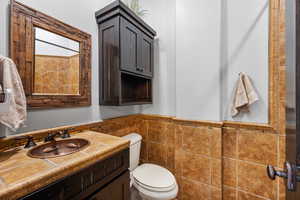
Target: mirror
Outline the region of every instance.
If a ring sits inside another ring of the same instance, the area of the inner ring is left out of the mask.
[[[34,30],[35,34],[34,71],[34,89],[33,94],[38,95],[79,95],[79,83],[80,43],[76,41],[70,39],[48,31],[41,28],[35,27]]]
[[[10,56],[17,66],[22,82],[26,96],[28,109],[34,109],[57,108],[91,106],[91,35],[87,33],[47,15],[13,0],[11,4],[10,27],[11,34],[10,41]]]

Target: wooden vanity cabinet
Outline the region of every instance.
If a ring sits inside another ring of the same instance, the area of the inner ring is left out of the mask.
[[[23,200],[40,200],[44,199],[51,200],[121,200],[129,200],[130,196],[130,177],[128,169],[129,167],[129,149],[128,149],[113,155],[106,159],[98,162],[69,176],[55,182],[39,190],[20,199]]]
[[[152,83],[154,60],[154,37],[156,36],[156,32],[124,4],[120,1],[116,1],[95,13],[99,30],[99,71],[100,101],[100,105],[126,105],[145,104],[152,103]]]

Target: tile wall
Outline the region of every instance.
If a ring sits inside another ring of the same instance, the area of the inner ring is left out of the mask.
[[[285,190],[283,182],[275,181],[271,181],[267,176],[265,167],[269,164],[281,169],[285,160],[285,135],[276,133],[272,131],[249,128],[236,128],[222,127],[219,123],[213,124],[190,122],[182,120],[180,121],[165,117],[143,116],[136,115],[131,117],[114,119],[106,121],[100,126],[91,129],[118,136],[122,136],[134,132],[140,133],[143,137],[141,155],[141,163],[147,162],[158,164],[167,168],[174,173],[179,184],[180,190],[177,200],[214,200],[218,199],[229,200],[280,200],[285,198]]]
[[[273,200],[285,199],[285,189],[283,183],[279,183],[278,179],[274,181],[272,181],[267,177],[266,168],[268,164],[278,168],[282,168],[285,160],[285,136],[282,136],[271,131],[239,129],[233,128],[223,128],[222,144],[223,158],[223,199],[233,200],[238,199],[245,199],[262,200],[266,199]]]

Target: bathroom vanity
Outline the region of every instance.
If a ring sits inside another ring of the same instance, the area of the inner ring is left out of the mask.
[[[84,131],[84,132],[74,134],[71,138],[81,138],[89,141],[90,145],[81,151],[65,156],[42,159],[32,158],[27,155],[29,150],[19,147],[8,150],[0,154],[1,163],[0,164],[0,177],[1,181],[0,190],[0,199],[11,200],[19,199],[26,200],[39,200],[43,199],[56,200],[112,200],[129,200],[130,179],[128,170],[129,164],[129,141],[121,138],[91,131]]]
[[[125,150],[113,155],[106,159],[98,162],[69,176],[59,180],[51,184],[20,199],[25,200],[38,200],[42,199],[61,200],[65,200],[69,199],[76,200],[76,199],[80,200],[84,199],[95,200],[108,200],[112,199],[117,200],[129,200],[129,174],[128,170],[129,158],[129,152],[127,148]]]

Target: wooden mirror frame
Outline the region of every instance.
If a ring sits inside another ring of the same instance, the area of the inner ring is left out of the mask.
[[[285,132],[285,93],[286,89],[285,82],[286,56],[285,47],[285,0],[269,0],[269,58],[268,67],[269,87],[268,92],[269,96],[268,103],[268,123],[265,124],[261,123],[254,123],[231,121],[224,121],[224,127],[234,127],[260,129],[283,133]]]
[[[10,28],[10,58],[16,63],[23,85],[27,100],[27,104],[29,108],[45,108],[68,107],[72,107],[87,106],[91,105],[91,35],[40,12],[13,0],[11,1]],[[33,95],[34,77],[34,37],[35,39],[34,31],[34,27],[39,27],[46,30],[63,36],[76,41],[80,42],[80,58],[79,81],[79,95]]]

